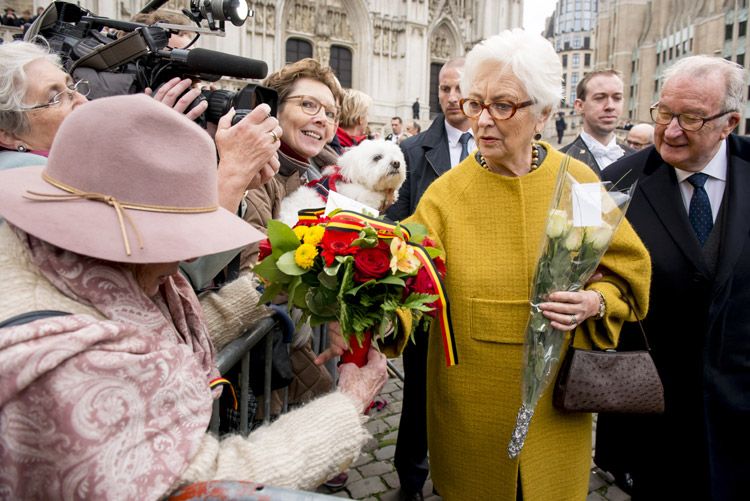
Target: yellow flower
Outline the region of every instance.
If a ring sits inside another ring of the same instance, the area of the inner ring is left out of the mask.
[[[306,226],[297,226],[292,229],[293,231],[300,241],[304,241],[303,240],[308,233],[310,229]]]
[[[557,238],[563,235],[564,232],[568,229],[569,223],[566,212],[562,210],[555,210],[550,211],[546,229],[546,233],[549,238]]]
[[[294,257],[297,265],[306,270],[311,268],[313,266],[315,258],[318,254],[316,247],[312,245],[307,243],[303,243],[296,249]]]
[[[414,249],[401,239],[397,237],[394,237],[391,242],[390,247],[392,257],[390,264],[392,272],[395,274],[397,270],[405,273],[412,274],[416,272],[420,267],[420,263],[418,259],[414,254]]]
[[[316,246],[319,244],[323,237],[325,230],[323,226],[316,225],[309,228],[307,232],[304,236],[304,242],[311,245]]]

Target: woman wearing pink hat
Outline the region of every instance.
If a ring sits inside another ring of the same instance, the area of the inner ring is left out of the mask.
[[[218,479],[257,481],[290,488],[313,487],[355,459],[368,436],[360,414],[386,380],[385,359],[373,352],[366,368],[343,366],[338,392],[327,395],[246,438],[235,436],[220,441],[206,433],[214,396],[208,385],[217,377],[213,348],[196,295],[177,271],[178,261],[249,245],[263,235],[218,205],[215,147],[204,131],[178,113],[144,95],[100,99],[72,112],[57,132],[46,167],[32,166],[0,171],[0,214],[8,223],[0,225],[0,278],[6,290],[0,297],[0,321],[42,309],[70,313],[3,329],[0,340],[0,491],[12,498],[76,498],[159,499],[186,483]]]

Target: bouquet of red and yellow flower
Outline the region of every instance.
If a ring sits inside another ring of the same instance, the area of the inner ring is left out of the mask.
[[[398,356],[410,338],[416,325],[437,317],[441,323],[449,366],[455,363],[455,347],[450,332],[450,320],[447,301],[441,281],[446,271],[441,251],[435,248],[421,224],[395,224],[347,211],[334,212],[323,218],[322,211],[305,210],[300,212],[300,221],[292,228],[278,221],[269,221],[267,241],[261,244],[259,260],[253,271],[264,280],[266,288],[260,302],[267,302],[283,292],[287,293],[289,307],[299,308],[312,326],[338,320],[342,332],[349,334],[352,354],[345,354],[344,361],[354,356],[365,357],[354,363],[364,365],[371,341],[387,356]]]

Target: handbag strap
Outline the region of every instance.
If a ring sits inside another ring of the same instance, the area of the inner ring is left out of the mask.
[[[621,297],[628,305],[636,318],[637,323],[645,346],[645,349],[650,352],[651,351],[643,325],[641,319],[638,314],[636,309],[626,293],[622,289],[619,285],[613,282],[606,282],[612,285],[617,288],[620,293]],[[579,329],[575,328],[571,335],[570,345],[572,345],[574,341],[576,332]]]

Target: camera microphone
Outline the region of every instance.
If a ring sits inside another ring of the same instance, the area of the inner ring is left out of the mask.
[[[176,49],[169,51],[168,56],[171,61],[182,63],[190,70],[200,73],[205,73],[228,76],[238,78],[247,78],[260,79],[265,78],[268,72],[267,64],[263,61],[223,53],[206,49],[197,48],[192,50]]]

